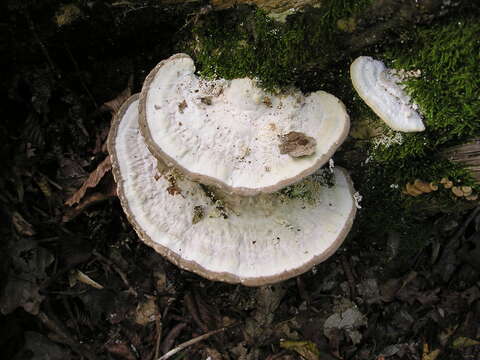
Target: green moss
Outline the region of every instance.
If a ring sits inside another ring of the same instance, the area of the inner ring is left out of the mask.
[[[291,199],[300,199],[311,205],[315,204],[318,200],[323,187],[332,187],[335,183],[334,173],[327,168],[318,171],[300,182],[286,187],[279,191],[280,198]]]
[[[480,113],[480,22],[474,18],[454,19],[445,24],[439,24],[426,28],[421,28],[415,31],[411,36],[415,41],[409,44],[410,48],[407,52],[403,49],[394,49],[386,53],[392,67],[399,69],[414,70],[419,69],[422,73],[421,77],[412,79],[405,82],[407,91],[419,106],[426,126],[426,132],[405,135],[402,145],[381,148],[376,153],[377,159],[386,161],[414,156],[429,156],[433,151],[445,146],[461,143],[471,137],[480,135],[480,121],[478,117]]]
[[[248,76],[258,78],[263,86],[270,90],[289,86],[294,84],[304,72],[323,62],[331,62],[339,51],[334,40],[341,32],[337,27],[337,20],[347,18],[362,10],[372,0],[327,0],[320,9],[311,9],[307,12],[291,15],[285,24],[277,23],[261,10],[250,8],[237,9],[234,13],[226,11],[210,14],[196,24],[193,29],[195,40],[182,49],[192,54],[195,59],[200,74],[206,77],[220,77],[229,79]]]
[[[453,181],[455,185],[471,185],[477,193],[480,187],[467,169],[459,164],[455,164],[442,157],[441,151],[449,146],[464,142],[472,137],[480,135],[480,77],[480,24],[476,19],[462,17],[414,30],[407,45],[409,50],[405,51],[406,47],[389,49],[385,56],[389,61],[391,67],[408,70],[421,70],[421,77],[408,80],[405,84],[408,92],[420,107],[426,127],[425,132],[415,133],[396,133],[384,127],[384,134],[392,140],[396,134],[401,136],[400,142],[374,140],[369,149],[369,161],[366,165],[361,191],[367,201],[377,208],[370,212],[366,218],[391,226],[399,225],[403,229],[422,227],[421,219],[439,212],[452,213],[470,208],[472,203],[454,196],[451,191],[440,186],[439,191],[415,197],[402,194],[402,190],[407,183],[419,179],[430,182],[446,177]]]

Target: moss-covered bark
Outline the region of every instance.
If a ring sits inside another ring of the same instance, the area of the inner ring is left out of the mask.
[[[364,233],[382,233],[386,229],[419,235],[424,221],[441,212],[455,213],[473,206],[474,202],[459,198],[441,185],[438,191],[414,197],[403,193],[406,184],[416,179],[438,182],[446,176],[457,186],[471,186],[478,192],[478,186],[468,170],[461,164],[451,162],[439,153],[442,149],[479,135],[478,102],[479,45],[478,37],[480,6],[465,1],[447,7],[441,0],[431,2],[355,0],[329,1],[324,2],[320,8],[309,8],[289,16],[284,24],[274,21],[262,10],[244,6],[224,11],[215,11],[199,17],[192,24],[193,37],[179,46],[180,50],[190,53],[195,59],[200,73],[205,76],[231,78],[248,76],[258,78],[264,87],[278,91],[291,85],[299,87],[304,91],[327,90],[346,103],[354,129],[364,122],[373,123],[377,130],[374,138],[350,139],[336,158],[340,164],[350,169],[364,200],[358,230]],[[386,128],[356,95],[351,85],[348,68],[356,55],[368,55],[388,61],[389,65],[408,70],[421,69],[422,76],[407,83],[408,89],[424,114],[427,131],[415,134],[397,134]]]

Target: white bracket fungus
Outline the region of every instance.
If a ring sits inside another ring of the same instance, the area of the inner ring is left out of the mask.
[[[408,132],[417,132],[425,130],[421,115],[416,110],[417,106],[411,103],[411,99],[402,88],[399,77],[389,70],[382,62],[367,56],[359,56],[351,65],[350,72],[353,85],[359,95],[367,104],[388,126],[397,131]]]
[[[205,186],[180,176],[173,182],[178,191],[171,192],[172,180],[161,171],[162,167],[148,149],[139,129],[139,96],[134,96],[123,105],[114,120],[109,136],[108,144],[119,197],[129,220],[142,240],[177,265],[211,279],[254,286],[277,282],[301,274],[334,253],[350,230],[356,210],[352,184],[347,173],[338,167],[334,169],[335,186],[319,186],[319,193],[314,205],[298,199],[286,198],[276,193],[260,195],[256,197],[237,197],[229,205],[227,197],[224,202],[227,216],[206,216],[218,207],[218,201],[209,194]],[[288,104],[284,120],[275,121],[267,107],[261,110],[246,98],[236,96],[227,102],[231,88],[224,88],[225,99],[212,93],[211,105],[197,100],[196,96],[207,96],[198,79],[192,75],[193,65],[184,55],[161,66],[173,66],[177,60],[184,64],[184,68],[166,72],[158,82],[151,77],[147,88],[155,89],[152,95],[169,91],[182,95],[167,97],[163,100],[148,100],[149,94],[143,94],[145,112],[155,113],[155,106],[160,106],[164,111],[152,118],[164,125],[151,125],[153,135],[158,131],[171,137],[161,145],[163,149],[175,154],[177,162],[195,170],[194,161],[212,163],[214,169],[222,169],[223,181],[231,179],[228,172],[242,167],[231,155],[234,151],[221,144],[235,145],[230,142],[237,136],[243,137],[237,144],[252,147],[254,161],[260,163],[268,157],[257,155],[263,151],[275,153],[279,146],[261,149],[270,142],[253,142],[254,136],[265,136],[260,129],[272,122],[283,131],[290,130],[293,125],[285,120],[289,116],[295,116],[306,134],[320,134],[318,123],[322,129],[339,135],[344,130],[346,115],[341,115],[342,125],[331,122],[335,119],[324,112],[325,108],[337,112],[343,108],[334,97],[318,92],[313,98],[326,100],[315,105],[314,99],[302,98],[307,114],[322,113],[315,126],[294,109],[293,97],[271,99],[275,109],[281,102]],[[231,185],[250,186],[249,175],[265,187],[274,185],[267,182],[268,177],[254,176],[256,167],[247,171],[234,174],[244,182],[230,182]],[[252,107],[249,111],[236,113],[240,120],[223,118],[226,128],[220,133],[215,132],[216,127],[222,125],[220,115],[226,116],[235,109],[230,105],[232,101],[245,102],[244,107]],[[289,166],[297,170],[296,177],[303,172],[309,173],[313,164],[319,161],[317,158]],[[290,176],[292,172],[281,167],[281,162],[270,161],[273,174],[285,172]],[[217,106],[220,101],[224,102],[216,111],[204,113],[202,107]],[[184,146],[189,143],[195,152],[185,149],[175,152],[171,146]],[[184,132],[173,122],[174,118],[186,125],[190,121],[188,129]],[[202,140],[195,140],[200,128],[209,135]],[[179,106],[184,99],[188,105],[182,108],[186,117],[180,116]],[[236,164],[231,167],[221,159],[220,153]],[[318,145],[317,152],[324,155],[323,145]],[[208,140],[215,151],[208,151]],[[247,124],[257,129],[251,133]],[[283,161],[296,162],[287,156]],[[183,80],[179,86],[178,75]],[[184,88],[187,78],[190,83]],[[264,118],[255,112],[264,113]],[[161,140],[152,135],[154,141]]]
[[[261,193],[271,193],[296,182],[320,168],[333,154],[347,136],[349,128],[349,118],[341,101],[332,95],[319,90],[306,96],[300,92],[292,90],[288,94],[276,95],[263,91],[251,79],[219,80],[204,80],[196,76],[193,60],[186,54],[177,54],[158,64],[145,81],[140,98],[140,127],[149,149],[155,157],[162,160],[169,166],[174,166],[190,179],[208,185],[214,185],[232,193],[251,196]],[[281,151],[280,144],[285,135],[294,132],[304,134],[309,140],[306,148],[297,152]]]

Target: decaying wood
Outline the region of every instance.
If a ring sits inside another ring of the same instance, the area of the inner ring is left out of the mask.
[[[452,147],[448,149],[442,153],[443,157],[451,161],[464,164],[472,173],[475,179],[480,182],[480,139],[476,138],[464,144]]]

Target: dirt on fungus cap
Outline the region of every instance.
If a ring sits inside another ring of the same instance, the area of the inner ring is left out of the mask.
[[[335,186],[318,186],[318,200],[312,205],[299,199],[290,199],[274,194],[262,194],[256,197],[238,197],[230,210],[218,217],[219,203],[214,201],[204,186],[180,176],[176,180],[176,192],[168,191],[172,184],[155,157],[150,153],[139,130],[138,117],[138,96],[134,95],[124,104],[115,118],[110,131],[108,145],[119,197],[125,213],[141,239],[178,266],[210,279],[253,286],[274,283],[300,274],[332,255],[341,244],[351,227],[356,210],[353,195],[354,191],[348,174],[343,169],[335,168]],[[196,218],[199,211],[204,215]]]
[[[372,110],[393,130],[405,132],[416,132],[425,130],[421,115],[415,110],[415,105],[411,103],[411,99],[402,88],[399,83],[401,81],[394,75],[390,74],[384,63],[367,56],[360,56],[351,64],[350,73],[353,86],[359,95]]]
[[[284,95],[275,95],[262,91],[252,79],[218,80],[204,80],[196,76],[193,60],[187,54],[177,54],[158,64],[146,78],[140,97],[140,127],[149,149],[154,156],[179,169],[190,179],[209,185],[215,185],[228,192],[248,196],[276,191],[313,173],[328,161],[347,136],[349,129],[349,117],[342,102],[332,95],[319,90],[306,96],[295,89]],[[281,139],[291,132],[298,132],[315,141],[313,155],[294,157],[279,150]]]

